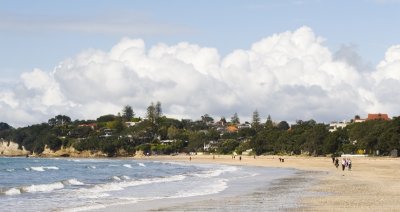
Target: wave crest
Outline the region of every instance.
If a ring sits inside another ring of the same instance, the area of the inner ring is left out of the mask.
[[[42,184],[27,186],[22,187],[21,190],[23,192],[33,193],[40,192],[51,192],[51,191],[64,188],[64,184],[60,182],[56,182],[54,183],[46,184]]]
[[[59,170],[59,168],[55,166],[38,166],[40,167],[35,167],[25,168],[25,170],[30,171],[28,170],[43,172],[47,170]]]

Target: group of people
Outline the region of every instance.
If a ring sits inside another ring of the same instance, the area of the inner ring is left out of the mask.
[[[350,172],[352,167],[352,162],[350,158],[342,158],[341,164],[342,166],[342,171],[344,171],[346,167],[347,167]],[[337,169],[339,166],[339,159],[334,157],[332,157],[332,161],[334,164]]]

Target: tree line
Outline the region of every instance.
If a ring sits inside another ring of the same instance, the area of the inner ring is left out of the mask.
[[[20,148],[24,147],[28,150],[39,154],[44,151],[45,146],[55,151],[63,147],[73,147],[77,150],[101,151],[110,156],[126,156],[131,155],[140,150],[146,153],[159,154],[185,153],[203,151],[222,154],[231,154],[235,152],[240,155],[243,151],[251,149],[251,153],[256,155],[267,154],[287,154],[296,155],[303,154],[316,156],[323,155],[339,155],[344,153],[389,155],[392,150],[400,148],[400,117],[395,117],[389,121],[379,120],[373,120],[360,123],[352,123],[344,128],[340,128],[333,132],[329,132],[329,125],[311,120],[306,121],[298,120],[290,126],[285,120],[278,123],[273,122],[271,116],[267,118],[266,122],[262,123],[258,111],[254,111],[251,122],[242,126],[236,112],[228,122],[223,116],[217,121],[207,114],[201,116],[199,120],[179,120],[166,117],[162,113],[161,102],[149,104],[145,118],[136,117],[132,107],[128,105],[124,106],[121,112],[116,115],[103,115],[94,120],[77,120],[73,121],[67,115],[58,115],[44,123],[18,128],[14,128],[6,123],[0,122],[0,139],[17,142]],[[231,131],[225,130],[230,126],[237,130]]]

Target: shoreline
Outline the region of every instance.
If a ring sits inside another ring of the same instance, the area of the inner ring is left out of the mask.
[[[302,196],[299,200],[299,206],[293,211],[398,211],[400,207],[400,181],[398,180],[400,175],[400,158],[378,157],[351,157],[353,166],[352,171],[337,169],[333,164],[331,158],[325,157],[291,156],[258,156],[254,159],[253,156],[241,156],[243,160],[239,160],[239,155],[234,160],[231,155],[182,155],[170,156],[166,155],[150,156],[123,157],[109,158],[119,160],[166,161],[174,162],[212,164],[222,164],[240,166],[269,167],[274,168],[286,168],[304,171],[303,176],[309,179],[315,180],[315,183],[301,188],[308,195]],[[178,205],[175,209],[185,210],[179,205],[179,201],[175,201]],[[166,210],[173,210],[174,206],[167,205]],[[90,157],[89,159],[101,159],[106,157]],[[285,158],[285,162],[279,162],[279,157]],[[50,159],[57,157],[33,157]],[[85,157],[69,157],[72,158],[87,158]],[[284,181],[281,186],[286,185]]]
[[[171,160],[166,157],[155,157],[151,158],[147,157],[141,161],[176,162],[184,164],[190,164],[225,165],[237,167],[242,167],[240,172],[247,177],[230,178],[228,187],[220,192],[203,195],[189,196],[183,198],[165,198],[147,201],[142,201],[131,203],[105,206],[105,208],[95,209],[90,211],[132,211],[133,208],[138,211],[250,211],[293,210],[300,207],[299,203],[300,197],[304,195],[303,188],[314,183],[314,179],[310,180],[305,173],[308,171],[302,171],[290,168],[267,167],[247,165],[243,166],[223,163],[205,163],[202,159],[193,163],[180,160]],[[255,169],[258,174],[254,175],[247,175],[244,173],[254,173]],[[179,158],[184,160],[184,157]]]
[[[199,163],[236,165],[290,168],[306,171],[306,177],[315,178],[317,183],[304,189],[305,192],[325,195],[313,195],[305,196],[300,199],[300,207],[294,210],[309,211],[397,211],[400,207],[400,182],[397,177],[400,176],[400,158],[378,157],[351,157],[353,166],[351,171],[338,169],[333,165],[331,158],[325,157],[283,156],[259,156],[254,159],[252,156],[242,156],[242,160],[234,159],[228,155],[215,155],[215,160],[212,155],[196,155],[192,156],[182,155],[177,156],[153,156],[138,158],[133,158],[138,160],[167,161],[173,161],[189,163]],[[285,162],[279,162],[279,157],[285,158]],[[321,174],[310,174],[314,172],[318,172]],[[188,160],[190,156],[193,160]]]

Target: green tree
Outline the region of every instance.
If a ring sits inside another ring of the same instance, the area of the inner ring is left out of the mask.
[[[97,118],[97,122],[110,122],[115,120],[116,118],[116,116],[111,114],[107,115],[99,116],[101,117]]]
[[[260,118],[259,114],[257,110],[256,109],[253,113],[252,118],[252,122],[251,124],[254,129],[258,130],[260,127]]]
[[[288,130],[290,128],[289,124],[285,121],[281,121],[277,126],[279,130]]]
[[[123,121],[122,117],[118,116],[114,121],[114,125],[113,123],[114,128],[116,131],[116,133],[120,133],[124,130],[125,126],[123,122]]]
[[[0,122],[0,131],[4,130],[8,130],[13,128],[12,127],[6,123],[2,122]]]
[[[157,124],[158,120],[162,115],[162,111],[161,104],[160,102],[157,102],[155,106],[153,102],[150,102],[152,103],[148,106],[146,116],[148,120],[152,123]]]
[[[273,128],[273,122],[270,115],[268,115],[265,126],[267,128]]]
[[[239,124],[240,122],[240,120],[237,113],[233,113],[235,114],[231,117],[231,123],[234,124]]]
[[[125,106],[124,107],[122,113],[122,118],[126,121],[130,121],[133,117],[134,119],[134,115],[135,115],[131,106],[127,105]]]
[[[189,140],[188,147],[189,151],[202,151],[204,146],[204,143],[207,142],[207,137],[205,133],[203,132],[191,132],[189,135]]]
[[[178,129],[174,126],[170,126],[168,129],[167,133],[167,137],[170,139],[176,139],[179,133],[179,129]]]
[[[231,154],[239,145],[240,144],[239,141],[232,139],[227,139],[219,142],[217,151],[222,154]]]
[[[341,152],[343,152],[343,146],[346,145],[350,144],[349,137],[348,139],[348,134],[346,129],[345,129],[340,128],[335,131],[328,134],[324,140],[322,148],[323,154],[333,154],[337,155]],[[345,152],[348,153],[350,152]]]
[[[203,123],[208,124],[206,123],[210,123],[214,121],[214,119],[207,114],[206,114],[202,116],[201,117],[201,121],[202,119]]]
[[[65,115],[59,115],[55,116],[55,117],[48,120],[48,124],[51,126],[64,126],[69,124],[70,122],[71,124],[71,118]]]
[[[162,111],[161,102],[157,101],[156,105],[155,106],[155,118],[156,120],[160,118],[162,115]]]

